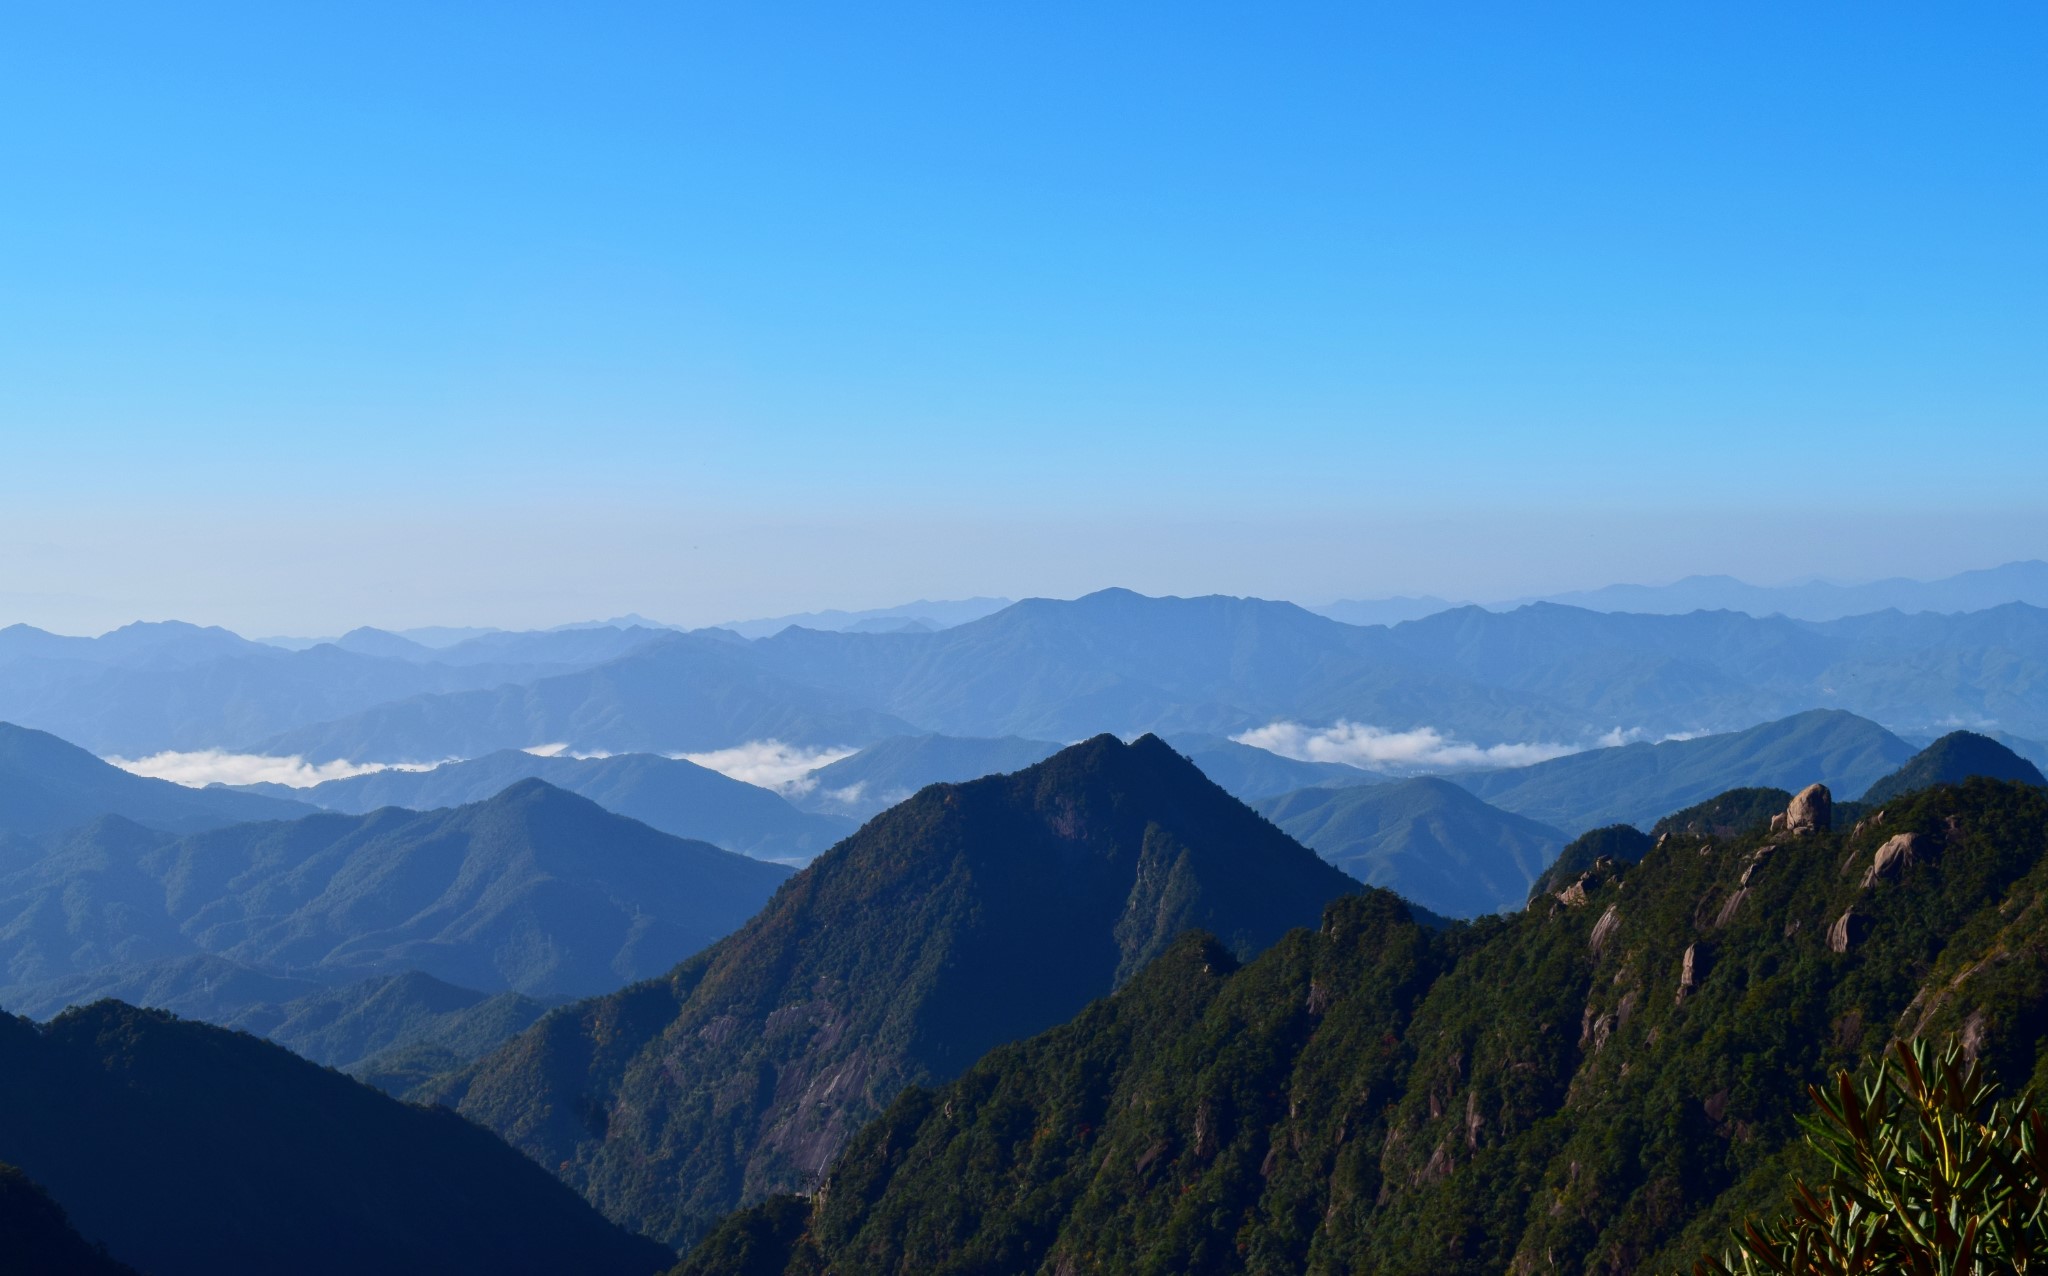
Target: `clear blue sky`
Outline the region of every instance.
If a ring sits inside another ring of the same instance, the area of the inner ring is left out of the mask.
[[[320,633],[357,623],[545,623],[630,609],[685,622],[936,595],[1220,590],[1312,599],[1416,591],[1483,597],[1722,570],[1761,580],[1938,573],[2048,552],[2048,6],[2017,5],[172,5],[50,2],[0,12],[0,617],[82,630],[143,614]]]

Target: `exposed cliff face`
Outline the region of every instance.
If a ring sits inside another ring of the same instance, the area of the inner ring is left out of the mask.
[[[661,979],[561,1010],[490,1057],[427,1092],[500,1133],[577,1187],[614,1218],[662,1239],[685,1241],[741,1201],[814,1185],[848,1138],[908,1085],[949,1079],[994,1047],[1061,1022],[1151,962],[1188,928],[1203,927],[1240,957],[1259,951],[1359,886],[1205,779],[1188,761],[1151,736],[1128,745],[1105,735],[1016,774],[929,789],[877,818],[795,878],[743,929]]]
[[[1625,1272],[1687,1266],[1743,1210],[1772,1204],[1793,1161],[1806,1084],[1872,1057],[1895,1033],[1956,1034],[2015,1089],[2048,1070],[2048,794],[2026,786],[1978,780],[1900,801],[1846,833],[1816,814],[1807,833],[1760,830],[1733,839],[1672,832],[1636,864],[1598,862],[1518,916],[1429,933],[1407,923],[1387,896],[1333,904],[1319,934],[1294,936],[1233,974],[1194,944],[1180,948],[1066,1026],[992,1055],[945,1088],[909,1092],[846,1148],[816,1203],[742,1215],[730,1225],[788,1247],[782,1270],[1111,1272],[1132,1270],[1429,1273]],[[731,1273],[732,1232],[721,1232],[683,1270]]]

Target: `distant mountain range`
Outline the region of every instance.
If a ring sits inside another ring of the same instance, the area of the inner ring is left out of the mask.
[[[1466,607],[1384,629],[1345,625],[1283,603],[1231,598],[1157,599],[1112,590],[1071,602],[1031,600],[938,633],[874,634],[787,629],[761,641],[678,633],[589,670],[486,690],[424,695],[255,742],[253,751],[322,760],[427,761],[563,742],[578,751],[698,752],[756,740],[856,747],[901,735],[1072,740],[1102,730],[1231,736],[1284,719],[1318,728],[1351,721],[1398,733],[1425,729],[1478,746],[1531,743],[1581,747],[1618,728],[1650,736],[1736,730],[1818,706],[1847,709],[1902,731],[1947,730],[1957,721],[1995,724],[2022,736],[2048,734],[2048,611],[2021,604],[1957,617],[1883,614],[1821,624],[1720,612],[1675,616],[1607,614],[1543,603],[1504,614]],[[1431,771],[1428,759],[1353,757],[1363,765]]]
[[[1666,814],[1732,788],[1762,786],[1795,790],[1819,781],[1846,799],[1859,793],[1915,755],[1912,746],[1875,723],[1840,710],[1814,710],[1738,732],[1594,750],[1515,769],[1455,774],[1452,781],[1496,806],[1554,826],[1573,836],[1604,824],[1629,823],[1645,829]]]
[[[792,626],[821,631],[876,633],[905,632],[933,632],[987,616],[1011,605],[1010,599],[977,597],[963,600],[941,601],[925,600],[884,608],[851,611],[833,610],[799,613],[770,618],[724,622],[716,627],[748,638],[768,637]]]
[[[927,734],[886,739],[809,773],[807,791],[796,800],[810,809],[840,813],[864,819],[906,799],[930,784],[963,781],[1020,770],[1055,754],[1062,746],[1056,743],[1012,737],[981,739]]]
[[[2022,601],[1958,615],[1883,611],[1818,622],[1711,610],[1670,615],[1606,612],[1542,602],[1503,613],[1463,606],[1387,627],[1345,624],[1285,603],[1235,598],[1151,598],[1111,589],[1073,601],[1027,600],[942,629],[879,633],[788,627],[753,641],[729,631],[594,627],[532,634],[481,634],[441,649],[384,631],[360,631],[296,653],[186,625],[133,626],[96,639],[68,639],[19,628],[0,632],[0,716],[120,757],[206,749],[352,763],[428,763],[555,744],[576,752],[700,753],[770,740],[795,747],[856,748],[902,735],[1071,741],[1098,733],[1234,736],[1284,720],[1318,730],[1349,722],[1392,733],[1427,731],[1469,746],[1581,747],[1616,731],[1650,737],[1736,730],[1816,706],[1847,710],[1926,739],[1961,725],[2034,741],[2048,736],[2048,610]],[[1436,769],[1423,760],[1369,752],[1315,758],[1411,774]],[[1990,573],[2005,588],[2038,565]]]
[[[611,1225],[544,1171],[490,1135],[443,1112],[409,1106],[255,1037],[105,1001],[42,1025],[0,1014],[0,1145],[7,1159],[62,1207],[78,1234],[150,1276],[213,1276],[217,1273],[287,1271],[315,1276],[355,1276],[367,1272],[433,1276],[455,1271],[650,1276],[673,1262],[672,1252]],[[10,1248],[9,1269],[23,1256]]]
[[[560,1173],[610,1216],[660,1238],[688,1241],[733,1204],[812,1183],[843,1142],[906,1086],[950,1078],[991,1048],[1058,1022],[1131,977],[1190,927],[1203,927],[1240,955],[1259,951],[1293,927],[1315,925],[1329,901],[1361,888],[1227,795],[1160,740],[1099,737],[1015,774],[929,788],[872,820],[793,879],[761,913],[732,936],[661,978],[557,1011],[483,1060],[419,1093],[455,1106]]]
[[[244,786],[244,790],[285,797],[322,809],[361,815],[388,805],[424,810],[485,801],[520,779],[536,778],[674,836],[702,841],[757,858],[807,860],[852,831],[856,824],[845,817],[800,811],[778,794],[687,761],[645,753],[586,758],[543,756],[511,748],[424,771],[386,770],[292,790],[280,785]]]
[[[18,625],[0,630],[0,719],[51,732],[102,755],[135,757],[166,750],[234,749],[297,726],[329,720],[401,698],[523,683],[609,660],[659,635],[646,631],[611,631],[598,635],[491,635],[437,654],[434,660],[393,653],[384,641],[365,642],[366,652],[329,643],[295,652],[241,639],[225,631],[167,622],[129,626],[97,638],[66,638]]]
[[[0,870],[0,982],[12,986],[39,984],[104,968],[207,952],[276,973],[315,972],[326,981],[416,969],[463,987],[541,995],[590,993],[659,972],[739,925],[773,894],[789,869],[666,835],[535,780],[523,780],[482,804],[423,813],[391,808],[358,817],[319,813],[296,820],[235,825],[178,838],[112,815],[38,845],[11,844]]]
[[[1662,586],[1619,584],[1596,589],[1535,596],[1486,604],[1491,610],[1508,610],[1536,602],[1548,602],[1607,612],[1682,614],[1700,610],[1731,610],[1757,617],[1781,616],[1821,622],[1882,611],[1958,613],[1984,610],[2015,602],[2048,608],[2048,562],[2030,559],[1929,581],[1894,578],[1849,586],[1820,582],[1783,586],[1755,586],[1726,575],[1693,575]],[[1429,596],[1340,601],[1309,608],[1334,619],[1358,625],[1391,625],[1467,605]]]
[[[217,789],[197,790],[163,780],[132,775],[51,734],[0,721],[0,837],[32,838],[76,827],[105,814],[117,813],[147,828],[182,833],[247,821],[283,819],[311,813],[314,808],[289,800]]]
[[[1727,576],[1692,576],[1664,586],[1618,585],[1548,596],[1546,601],[1606,612],[1677,614],[1700,610],[1732,610],[1756,616],[1781,615],[1797,619],[1825,621],[1892,610],[1907,613],[1960,613],[1980,611],[2016,602],[2048,608],[2048,562],[2027,560],[1923,582],[1899,577],[1851,586],[1823,582],[1773,587],[1753,586]]]
[[[476,690],[399,699],[329,723],[293,730],[253,743],[250,752],[323,760],[430,761],[475,757],[505,749],[567,743],[579,751],[676,753],[714,750],[749,741],[771,739],[793,744],[856,745],[914,731],[909,724],[843,693],[792,680],[760,665],[743,639],[669,633],[631,654],[582,671]]]

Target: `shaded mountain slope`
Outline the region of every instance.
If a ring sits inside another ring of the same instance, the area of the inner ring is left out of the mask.
[[[1138,970],[1185,929],[1204,926],[1240,954],[1257,951],[1358,885],[1243,807],[1155,737],[1126,744],[1104,735],[1018,773],[928,788],[867,824],[793,879],[747,926],[663,978],[552,1013],[527,1034],[428,1091],[560,1172],[609,1215],[663,1238],[688,1239],[740,1200],[811,1184],[844,1140],[907,1084],[951,1077],[994,1046],[1057,1023]]]
[[[509,748],[467,761],[444,764],[427,771],[385,771],[330,781],[297,792],[300,800],[325,809],[360,814],[391,805],[424,810],[484,801],[520,779],[536,778],[674,836],[702,841],[757,858],[807,858],[820,853],[855,827],[849,820],[799,810],[773,792],[687,761],[648,754],[625,754],[602,758],[544,757]]]
[[[1239,970],[1191,937],[1123,989],[1047,1035],[993,1052],[948,1086],[910,1089],[848,1145],[812,1201],[779,1200],[729,1219],[678,1271],[733,1274],[747,1249],[755,1271],[900,1273],[1033,1272],[1056,1276],[1129,1271],[1444,1274],[1659,1271],[1684,1268],[1744,1210],[1782,1201],[1811,1082],[1871,1060],[1893,1034],[1960,1035],[2015,1089],[2048,1076],[2048,791],[1978,779],[1889,803],[1883,820],[1845,832],[1707,839],[1676,833],[1633,865],[1608,864],[1527,912],[1432,934],[1410,923],[1395,898],[1377,893],[1334,902],[1318,932],[1292,935]]]
[[[107,1002],[67,1013],[46,1026],[0,1016],[0,1153],[62,1203],[79,1233],[154,1276],[286,1270],[302,1273],[580,1272],[643,1276],[670,1261],[663,1248],[614,1228],[541,1170],[491,1136],[446,1112],[410,1107],[253,1037]]]
[[[0,721],[0,833],[34,837],[78,827],[104,815],[116,814],[146,826],[183,833],[252,820],[288,818],[308,813],[312,808],[263,796],[219,790],[196,790],[166,781],[130,774],[51,734]]]
[[[1795,790],[1817,780],[1844,794],[1856,792],[1912,755],[1911,746],[1877,724],[1839,710],[1813,710],[1738,732],[1588,751],[1517,769],[1455,775],[1456,783],[1497,806],[1575,833],[1606,824],[1631,823],[1644,827],[1675,810],[1736,787],[1775,787]]]
[[[1997,741],[1972,732],[1958,730],[1940,738],[1908,760],[1900,769],[1874,782],[1858,801],[1866,805],[1884,802],[1901,795],[1940,784],[1956,784],[1974,776],[2019,782],[2039,787],[2048,785],[2048,780],[2036,766]]]
[[[144,963],[102,967],[84,974],[5,990],[6,1010],[43,1020],[70,1008],[109,999],[263,1036],[308,1059],[373,1081],[395,1070],[416,1079],[468,1062],[533,1024],[553,1003],[510,992],[491,994],[453,986],[414,970],[337,985],[265,971],[207,953]]]
[[[1448,780],[1423,777],[1395,783],[1301,790],[1262,802],[1257,808],[1283,830],[1355,878],[1395,892],[1443,917],[1472,917],[1521,906],[1531,886],[1569,839],[1557,829],[1490,805]]]
[[[45,858],[0,879],[0,951],[10,983],[42,982],[112,964],[207,952],[272,971],[319,971],[328,980],[416,968],[463,987],[545,994],[590,993],[662,970],[737,926],[765,901],[790,870],[655,831],[534,779],[473,806],[422,813],[391,808],[362,816],[319,814],[294,821],[238,825],[174,840],[111,818],[69,837]]]
[[[587,670],[489,689],[398,700],[354,715],[281,734],[262,742],[257,751],[321,761],[336,759],[427,762],[564,743],[579,751],[672,753],[723,748],[756,739],[806,745],[856,745],[914,731],[908,724],[842,693],[791,680],[750,663],[743,644],[698,635],[668,634],[628,655]]]
[[[14,1166],[0,1164],[0,1253],[6,1256],[7,1270],[15,1276],[136,1276],[135,1272],[77,1234],[62,1208],[39,1186]]]

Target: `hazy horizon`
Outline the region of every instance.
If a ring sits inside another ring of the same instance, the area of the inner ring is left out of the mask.
[[[266,634],[472,622],[520,628],[635,610],[683,624],[971,594],[1072,596],[1105,586],[1320,599],[1416,594],[1495,599],[1717,572],[1755,581],[1933,575],[2048,554],[2037,476],[2047,470],[2048,172],[2028,162],[2048,124],[2048,19],[2024,6],[1977,14],[1804,10],[1398,13],[1311,6],[1286,21],[1230,9],[822,12],[497,9],[485,23],[394,4],[332,12],[246,7],[229,23],[119,5],[20,12],[0,62],[12,198],[0,210],[0,615],[72,632],[174,614]]]

